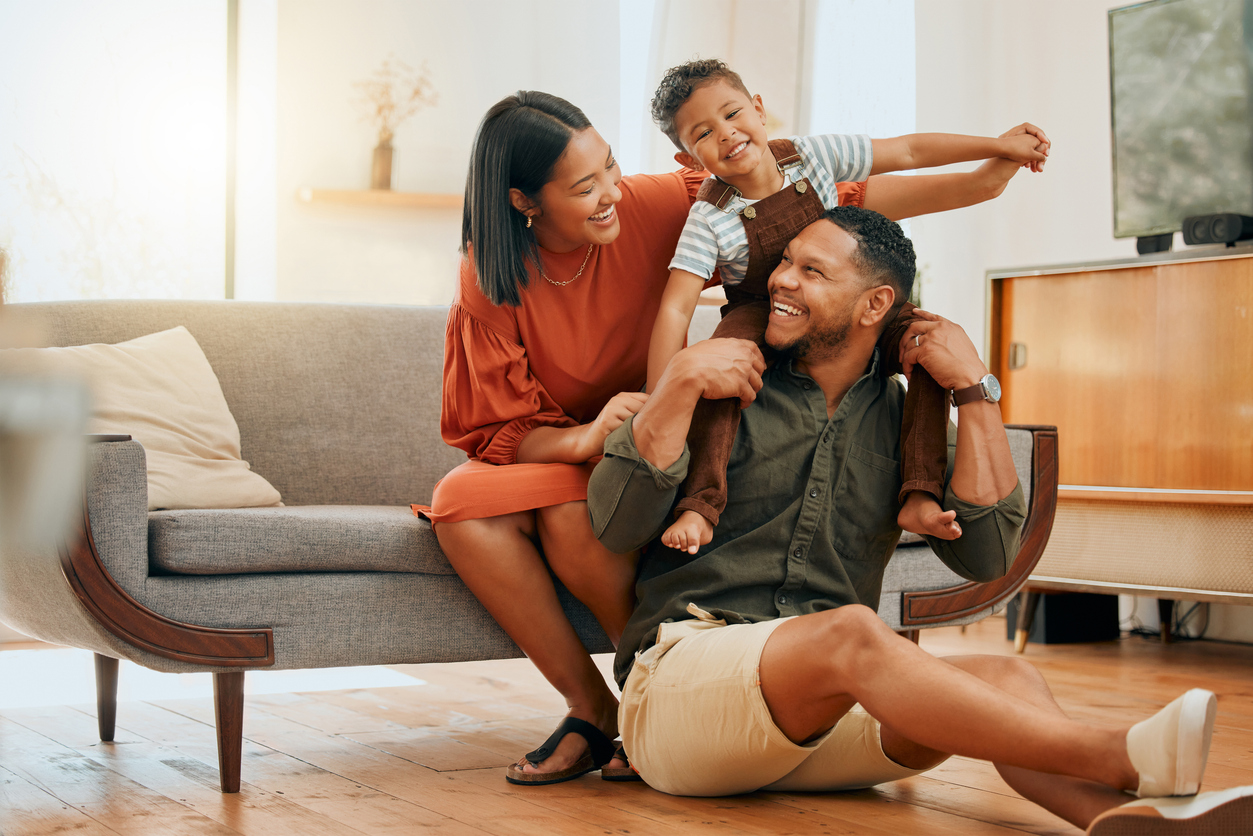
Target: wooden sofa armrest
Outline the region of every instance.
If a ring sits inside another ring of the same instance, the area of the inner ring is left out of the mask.
[[[1056,509],[1058,480],[1057,459],[1057,428],[1052,426],[1022,425],[1006,425],[1007,429],[1028,430],[1032,435],[1031,499],[1021,536],[1019,554],[1004,577],[988,583],[968,582],[944,589],[902,593],[901,625],[909,629],[936,625],[981,611],[1012,597],[1027,580],[1047,545]]]
[[[221,629],[181,623],[150,610],[122,589],[101,560],[93,538],[87,500],[84,494],[82,513],[75,518],[72,529],[59,549],[63,574],[78,599],[104,629],[133,646],[162,657],[189,663],[227,667],[264,666],[274,664],[272,629]],[[88,436],[88,442],[99,443],[130,440],[129,436]]]

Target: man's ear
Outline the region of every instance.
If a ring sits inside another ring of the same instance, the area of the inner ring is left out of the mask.
[[[676,152],[674,158],[680,165],[695,171],[704,171],[705,169],[695,157],[685,152]]]
[[[510,202],[514,209],[525,215],[532,216],[537,216],[538,205],[517,188],[509,188],[509,195]]]
[[[859,320],[859,324],[870,327],[878,326],[891,310],[895,302],[895,291],[890,285],[880,285],[865,292],[859,306],[861,312]]]

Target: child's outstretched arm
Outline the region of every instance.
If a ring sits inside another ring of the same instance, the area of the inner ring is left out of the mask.
[[[1028,131],[1017,133],[1011,131],[1009,135],[993,138],[938,133],[914,134],[888,139],[871,139],[873,152],[872,175],[886,172],[939,166],[968,161],[1004,157],[1025,165],[1040,166],[1047,160],[1049,144],[1047,139]],[[1035,128],[1025,124],[1022,128]]]
[[[877,212],[894,221],[961,208],[990,200],[1000,195],[1022,164],[1005,158],[996,158],[987,161],[973,171],[930,175],[901,176],[895,175],[874,175],[867,182],[864,207]]]
[[[651,392],[672,357],[683,348],[692,317],[705,283],[698,275],[679,269],[672,268],[660,305],[651,336],[648,355],[646,392]]]
[[[1006,158],[994,158],[970,172],[907,176],[875,175],[867,182],[864,207],[881,213],[893,221],[970,206],[999,196],[1022,164]],[[1050,143],[1043,131],[1029,123],[1024,123],[1000,135],[1002,139],[1028,133],[1040,140],[1042,149],[1047,153]],[[1033,171],[1042,171],[1043,163],[1029,164]]]

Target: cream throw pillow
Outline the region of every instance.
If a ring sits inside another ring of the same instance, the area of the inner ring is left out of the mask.
[[[183,326],[114,345],[100,344],[80,346],[0,351],[6,369],[86,379],[92,394],[90,433],[128,434],[143,445],[147,456],[148,509],[230,508],[281,505],[279,493],[267,480],[251,471],[249,464],[241,459],[240,432],[226,402],[216,375],[196,340]]]

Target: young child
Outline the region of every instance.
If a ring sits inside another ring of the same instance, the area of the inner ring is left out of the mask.
[[[1039,171],[1047,157],[1048,138],[1028,124],[996,139],[942,134],[919,134],[875,141],[864,136],[831,135],[768,141],[762,99],[749,94],[740,77],[720,60],[689,61],[668,71],[652,102],[652,117],[680,151],[674,157],[683,166],[712,173],[699,193],[681,236],[650,342],[647,391],[651,391],[671,357],[682,348],[699,294],[717,268],[729,300],[713,336],[752,339],[770,356],[763,336],[770,311],[766,284],[790,239],[840,200],[841,186],[883,172],[937,166],[978,159],[1006,158],[997,171],[1007,180],[1020,164]],[[952,540],[961,534],[954,513],[940,508],[947,457],[948,396],[920,366],[911,374],[902,426],[902,506],[897,523],[904,529]],[[688,434],[692,460],[675,521],[662,536],[664,545],[693,553],[710,540],[726,501],[726,468],[739,421],[738,400],[701,401]],[[937,178],[891,178],[890,215],[897,219],[972,203],[1000,193],[996,189],[984,196],[958,195],[947,201],[936,195]],[[899,373],[899,343],[915,307],[900,299],[899,312],[879,342],[881,374]]]

